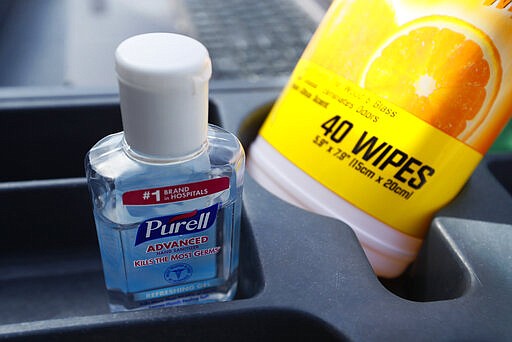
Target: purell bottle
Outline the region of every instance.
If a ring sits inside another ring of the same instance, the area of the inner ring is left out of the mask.
[[[250,148],[248,160],[248,172],[265,188],[286,200],[310,211],[337,218],[349,224],[357,235],[376,274],[390,278],[400,275],[415,258],[435,213],[457,195],[512,114],[512,2],[508,0],[335,0],[297,65],[288,83]]]
[[[208,123],[208,81],[211,75],[211,62],[206,48],[197,41],[181,35],[165,33],[152,33],[132,37],[121,43],[116,52],[116,71],[118,76],[122,117],[124,131],[101,139],[86,155],[86,172],[94,208],[94,213],[106,284],[112,311],[228,300],[233,298],[237,284],[242,185],[244,172],[244,152],[236,136]]]

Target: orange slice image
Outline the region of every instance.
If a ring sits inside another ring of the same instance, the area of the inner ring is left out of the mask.
[[[492,41],[481,31],[467,22],[448,16],[429,16],[407,23],[385,42],[370,59],[360,81],[361,86],[386,99],[452,136],[482,152],[483,147],[472,141],[475,132],[487,117],[499,90],[502,74],[500,56]]]

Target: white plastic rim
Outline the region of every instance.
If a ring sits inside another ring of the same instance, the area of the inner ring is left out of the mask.
[[[375,273],[379,276],[387,278],[393,278],[399,276],[415,258],[422,244],[422,240],[403,233],[381,222],[354,206],[325,187],[294,165],[261,137],[259,135],[249,148],[247,164],[248,173],[264,188],[278,197],[308,211],[338,219],[349,225],[355,233]]]

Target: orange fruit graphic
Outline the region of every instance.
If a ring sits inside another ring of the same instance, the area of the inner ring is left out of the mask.
[[[361,74],[372,54],[390,34],[396,31],[399,26],[396,22],[394,10],[387,0],[375,0],[370,2],[362,1],[335,1],[326,15],[331,20],[324,20],[318,30],[319,34],[314,35],[304,54],[304,57],[322,66],[351,81],[356,82],[360,79]]]
[[[490,39],[482,32],[470,24],[459,19],[447,16],[431,16],[418,19],[405,25],[379,48],[369,62],[360,82],[363,87],[390,101],[450,135],[471,145],[471,136],[487,116],[499,89],[502,75],[499,53]],[[480,146],[472,146],[480,151]]]

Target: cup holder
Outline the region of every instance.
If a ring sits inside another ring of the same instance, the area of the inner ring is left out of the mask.
[[[0,183],[0,205],[4,214],[0,216],[0,226],[5,228],[0,245],[2,261],[0,265],[0,302],[0,317],[7,317],[18,322],[55,318],[70,312],[79,315],[101,312],[105,313],[109,312],[106,303],[106,293],[103,282],[103,276],[88,191],[84,180],[76,180],[33,182],[24,182],[17,185]],[[263,288],[263,278],[255,244],[251,231],[250,224],[244,214],[241,228],[239,283],[236,299],[244,299],[254,297]],[[88,284],[94,279],[94,286],[82,286],[86,278]],[[52,312],[51,307],[56,307],[58,314]],[[80,298],[89,298],[86,304]]]
[[[118,104],[94,106],[73,106],[57,108],[36,108],[4,111],[0,117],[1,126],[4,130],[1,139],[6,152],[0,182],[0,206],[2,210],[0,222],[3,232],[0,244],[0,289],[0,318],[0,324],[24,322],[103,313],[109,313],[91,205],[83,168],[83,159],[87,150],[101,137],[121,130],[121,118]],[[244,211],[241,229],[239,283],[236,299],[240,300],[256,296],[263,286],[263,278],[257,252],[250,225]],[[220,122],[216,107],[212,102],[209,115],[210,121],[216,124]]]
[[[4,147],[3,169],[0,173],[0,226],[3,230],[0,248],[0,338],[8,340],[38,341],[53,340],[142,340],[148,337],[166,339],[245,341],[282,340],[289,338],[300,341],[392,340],[509,340],[512,334],[510,306],[506,300],[510,295],[510,270],[505,261],[512,258],[509,246],[512,240],[511,160],[510,156],[486,158],[461,194],[435,218],[416,262],[400,278],[388,280],[375,277],[353,231],[343,222],[311,213],[290,205],[267,192],[248,175],[244,192],[242,219],[238,292],[234,301],[110,314],[108,309],[100,258],[83,167],[84,154],[99,138],[122,129],[118,103],[93,102],[90,98],[82,104],[75,99],[69,104],[52,107],[19,106],[0,110],[1,141]],[[247,152],[281,88],[213,92],[210,107],[210,122],[236,131]]]
[[[489,169],[494,176],[508,192],[512,197],[512,157],[508,154],[502,156],[498,155],[488,165]]]
[[[0,120],[0,143],[3,149],[2,158],[2,170],[0,174],[0,182],[24,181],[50,179],[84,177],[84,157],[88,150],[99,140],[108,135],[122,130],[120,109],[118,103],[97,105],[78,105],[72,104],[55,107],[51,106],[7,109],[1,111]],[[209,122],[220,125],[218,109],[212,101],[209,106]]]
[[[258,132],[260,128],[264,122],[270,111],[275,102],[271,101],[264,104],[257,108],[252,112],[247,115],[241,123],[238,133],[238,136],[246,152],[249,151],[250,144],[257,138]]]
[[[380,284],[393,294],[407,300],[417,302],[427,302],[449,300],[461,297],[467,292],[471,285],[471,275],[462,257],[454,251],[445,233],[439,230],[439,221],[433,220],[431,231],[426,238],[423,246],[416,260],[401,276],[394,279],[378,278]],[[269,101],[249,113],[242,122],[240,126],[239,136],[247,152],[251,144],[256,137],[261,126],[265,120],[275,101]],[[512,162],[506,158],[502,160],[489,162],[489,168],[506,189],[512,193]]]

